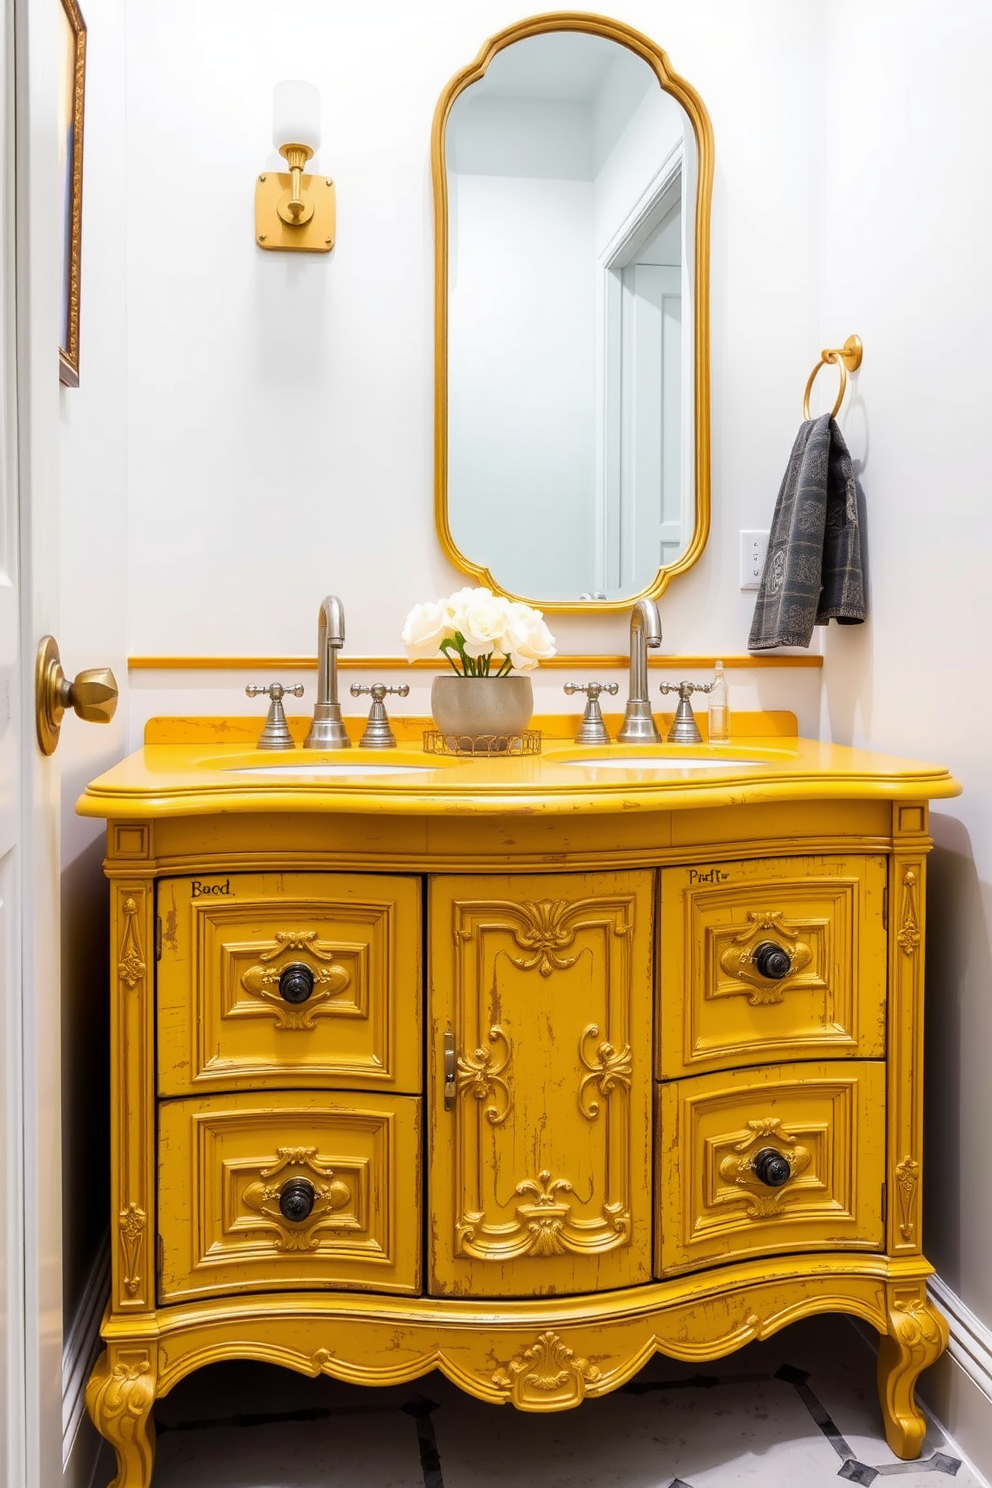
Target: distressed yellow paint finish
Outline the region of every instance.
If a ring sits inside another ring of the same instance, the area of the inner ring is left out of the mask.
[[[651,1063],[653,873],[643,871],[607,874],[439,877],[430,883],[430,1038],[431,1042],[430,1289],[437,1294],[511,1296],[563,1294],[631,1284],[651,1276],[651,1194],[649,1170]],[[453,1032],[456,1089],[447,1102],[440,1098],[445,1031]]]
[[[880,1061],[834,1061],[815,1064],[761,1067],[671,1082],[660,1087],[658,1246],[660,1274],[760,1253],[842,1247],[881,1249],[883,1238],[883,1187],[885,1179],[885,1071]],[[770,1151],[783,1156],[792,1172],[781,1186],[771,1187],[760,1179],[755,1158]]]
[[[663,953],[658,962],[660,1019],[659,1074],[662,1078],[787,1058],[883,1057],[885,1048],[887,945],[881,916],[888,871],[884,856],[847,855],[733,860],[663,870],[660,925]],[[768,941],[788,951],[792,966],[780,980],[763,977],[754,964],[754,950]]]
[[[419,1281],[420,1149],[420,1102],[410,1097],[262,1091],[254,1094],[161,1102],[159,1114],[159,1184],[161,1250],[160,1301],[167,1302],[214,1293],[338,1287],[415,1292]],[[284,1217],[279,1198],[293,1182],[306,1184],[313,1199],[312,1211],[299,1221]]]
[[[420,1090],[420,882],[417,877],[291,873],[208,873],[160,880],[156,907],[163,929],[158,981],[159,1093],[166,1096],[218,1089],[313,1085],[342,1089]],[[314,982],[309,997],[289,1002],[279,991],[288,968],[302,968]]]
[[[235,773],[259,757],[200,734],[200,743],[151,745],[91,786],[80,809],[108,816],[107,871],[111,879],[112,1295],[87,1396],[92,1417],[118,1454],[117,1488],[149,1488],[153,1462],[152,1403],[195,1367],[246,1356],[358,1383],[398,1384],[438,1368],[477,1398],[536,1412],[564,1409],[618,1387],[658,1351],[695,1365],[815,1312],[848,1311],[880,1331],[879,1396],[889,1443],[902,1457],[918,1455],[923,1427],[913,1385],[944,1345],[945,1325],[926,1298],[921,1229],[922,1016],[927,799],[958,792],[946,770],[805,741],[733,743],[755,768],[657,783],[580,763],[576,747],[552,742],[538,759],[449,763],[410,780],[267,784]],[[765,935],[789,952],[789,975],[765,979],[752,956]],[[313,995],[295,1004],[275,991],[290,962],[313,971]],[[789,1165],[783,1185],[768,1184],[767,1151]],[[287,1188],[314,1201],[286,1215]],[[423,945],[420,902],[430,902]]]

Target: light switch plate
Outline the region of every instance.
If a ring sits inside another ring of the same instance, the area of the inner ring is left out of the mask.
[[[740,531],[740,587],[741,591],[758,590],[767,557],[769,531]]]

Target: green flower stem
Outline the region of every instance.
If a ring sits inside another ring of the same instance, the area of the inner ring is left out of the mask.
[[[495,651],[474,659],[466,654],[463,634],[457,631],[454,636],[446,639],[440,643],[439,649],[451,666],[456,675],[468,677],[508,676],[512,670],[512,663],[510,657],[503,657],[498,670],[493,674],[491,668]]]

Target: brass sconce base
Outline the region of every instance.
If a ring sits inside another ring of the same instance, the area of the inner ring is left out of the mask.
[[[287,223],[279,213],[280,202],[289,202],[292,191],[293,179],[291,174],[272,171],[257,176],[255,198],[255,236],[257,244],[263,249],[282,251],[329,252],[334,244],[336,224],[336,200],[333,180],[320,176],[303,175],[300,182],[301,194],[306,208],[310,209],[305,221],[298,224]]]

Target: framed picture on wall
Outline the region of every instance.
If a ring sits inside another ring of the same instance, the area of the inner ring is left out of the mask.
[[[79,386],[79,336],[83,142],[86,27],[77,0],[60,0],[59,65],[59,173],[61,200],[61,236],[60,327],[59,357],[60,381],[67,386]]]

